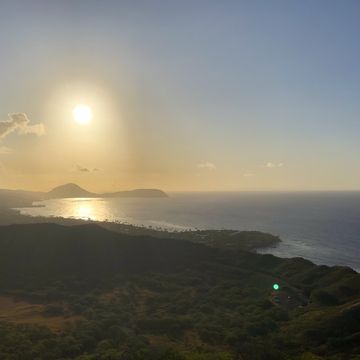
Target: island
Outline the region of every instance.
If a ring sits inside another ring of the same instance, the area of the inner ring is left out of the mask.
[[[104,198],[123,197],[156,198],[164,198],[169,196],[163,191],[158,189],[138,189],[126,191],[121,191],[105,193],[96,193],[90,192],[80,187],[78,184],[69,183],[57,187],[48,192],[49,193],[42,194],[42,196],[49,199],[58,198],[88,198],[99,197]]]
[[[78,185],[73,183],[70,183],[58,186],[47,192],[41,192],[22,190],[0,189],[0,207],[4,208],[32,206],[32,202],[50,199],[65,198],[119,198],[123,197],[144,198],[167,198],[168,196],[164,191],[157,189],[137,189],[125,191],[121,191],[102,193],[95,193],[84,189]]]

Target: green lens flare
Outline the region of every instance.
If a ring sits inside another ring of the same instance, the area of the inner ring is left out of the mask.
[[[274,285],[273,283],[273,289],[275,290],[279,290],[280,288],[279,284],[275,283]]]

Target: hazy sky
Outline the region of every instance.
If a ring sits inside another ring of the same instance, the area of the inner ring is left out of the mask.
[[[326,0],[170,1],[108,1],[54,1],[0,1],[0,187],[47,190],[64,182],[75,182],[93,191],[150,187],[172,190],[301,190],[360,189],[360,41],[360,1]],[[88,125],[79,125],[72,118],[72,109],[79,103],[91,106],[94,120]]]

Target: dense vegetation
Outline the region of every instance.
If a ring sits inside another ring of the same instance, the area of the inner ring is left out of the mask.
[[[259,255],[245,251],[212,247],[182,240],[118,234],[93,225],[67,227],[51,224],[0,226],[0,294],[45,305],[43,316],[70,318],[75,314],[80,319],[57,331],[33,324],[18,324],[0,321],[0,359],[10,360],[45,359],[110,360],[172,360],[293,359],[360,359],[360,279],[357,273],[348,268],[317,266],[303,259],[280,259],[270,255]],[[281,285],[278,292],[271,290],[274,283]]]

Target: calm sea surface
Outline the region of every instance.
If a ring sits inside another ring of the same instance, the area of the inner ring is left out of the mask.
[[[258,230],[269,232],[280,236],[283,242],[275,248],[261,251],[284,257],[301,256],[319,264],[337,265],[347,265],[358,271],[360,270],[360,192],[283,193],[243,193],[170,193],[170,198],[148,199],[126,199],[122,198],[112,199],[68,199],[50,200],[39,203],[46,206],[21,209],[21,213],[36,216],[57,216],[71,218],[117,221],[131,224],[178,230],[190,228],[211,229]]]

